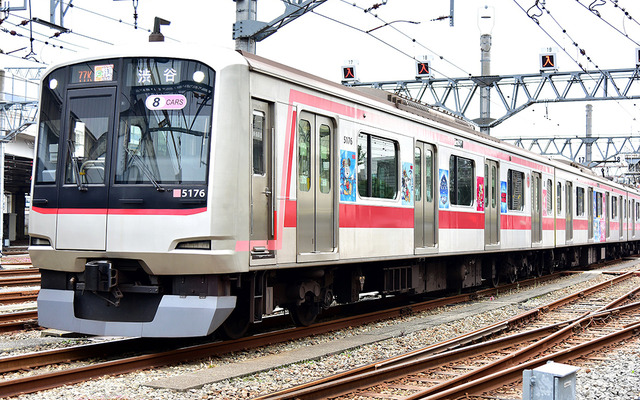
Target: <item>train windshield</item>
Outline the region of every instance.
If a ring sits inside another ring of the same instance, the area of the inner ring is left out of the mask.
[[[214,73],[211,69],[193,61],[140,58],[124,60],[124,83],[120,98],[120,111],[117,131],[115,184],[152,183],[156,186],[162,184],[205,183],[207,177],[211,128],[211,117]]]
[[[60,68],[48,74],[42,91],[39,140],[36,165],[36,184],[53,184],[60,179],[64,185],[78,186],[82,191],[92,186],[113,183],[121,185],[152,184],[158,188],[165,184],[205,184],[207,180],[215,72],[204,64],[188,60],[149,58],[126,58],[94,61]]]

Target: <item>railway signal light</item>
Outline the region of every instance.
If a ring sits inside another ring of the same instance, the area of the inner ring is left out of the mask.
[[[426,78],[430,78],[431,76],[431,72],[430,63],[427,61],[417,61],[416,64],[416,78],[419,79]]]
[[[357,81],[356,66],[354,65],[345,65],[343,66],[342,67],[342,83],[352,83]]]
[[[540,71],[556,71],[558,70],[556,62],[556,54],[554,53],[544,53],[540,54]]]

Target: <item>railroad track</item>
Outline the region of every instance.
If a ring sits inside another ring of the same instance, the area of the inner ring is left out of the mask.
[[[0,333],[6,333],[18,331],[33,328],[37,326],[37,311],[22,311],[24,312],[4,313],[0,314]]]
[[[545,277],[528,279],[523,281],[490,289],[412,304],[340,319],[323,322],[305,328],[292,328],[231,341],[209,343],[157,353],[119,359],[71,369],[0,382],[0,397],[11,396],[48,389],[106,375],[119,374],[223,354],[325,333],[335,330],[360,325],[428,310],[447,305],[461,303],[473,300],[481,296],[490,296],[519,287],[534,286],[546,281],[560,277],[560,272]],[[4,374],[21,370],[28,370],[42,366],[63,363],[101,356],[125,353],[129,347],[137,352],[154,351],[153,347],[146,346],[154,341],[135,339],[128,339],[126,347],[119,344],[103,343],[55,350],[12,357],[0,358],[0,373]],[[283,326],[289,323],[288,315],[265,321],[264,325]],[[165,342],[163,346],[172,346]]]
[[[531,369],[550,361],[565,362],[583,355],[585,351],[590,351],[636,335],[640,325],[638,318],[639,302],[631,303],[631,299],[640,291],[639,280],[634,273],[627,273],[582,292],[573,294],[548,305],[544,305],[511,319],[461,337],[381,362],[262,397],[260,399],[274,399],[351,398],[359,396],[370,398],[416,399],[452,399],[467,395],[481,393],[521,379],[523,369]],[[527,328],[516,334],[505,334],[522,326]],[[616,291],[625,286],[624,293],[615,297]],[[619,322],[603,325],[606,320],[614,320]],[[544,320],[556,322],[545,325]]]
[[[0,269],[0,277],[7,277],[25,275],[31,275],[40,274],[39,268],[35,268],[31,267],[32,268],[20,268],[4,269]]]
[[[33,302],[37,300],[37,298],[39,291],[37,290],[32,290],[28,291],[8,292],[0,292],[0,305],[20,304],[21,303]]]
[[[31,286],[39,286],[41,281],[39,275],[35,276],[23,276],[4,278],[0,278],[0,287],[8,287]]]
[[[16,379],[6,379],[0,383],[0,397],[11,396],[43,390],[79,382],[106,375],[118,374],[194,360],[296,339],[324,333],[353,326],[360,325],[431,309],[446,305],[470,301],[480,296],[488,296],[514,288],[530,285],[535,286],[546,280],[557,278],[561,275],[557,273],[546,277],[532,279],[491,289],[485,289],[477,292],[423,302],[365,314],[316,324],[305,328],[293,328],[232,341],[208,343],[161,352],[150,348],[154,353],[97,363],[91,365]],[[71,348],[14,357],[0,358],[0,373],[5,373],[35,368],[40,366],[85,359],[101,354],[114,355],[113,349],[120,349],[110,344],[96,344],[79,348]],[[140,352],[146,351],[142,345],[145,341],[132,338],[133,348]],[[284,320],[288,320],[288,316],[284,316],[278,321],[273,324],[282,326]]]

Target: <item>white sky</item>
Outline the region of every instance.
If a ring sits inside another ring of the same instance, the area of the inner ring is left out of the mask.
[[[319,13],[366,31],[388,22],[399,20],[421,22],[417,24],[399,22],[392,25],[408,36],[404,36],[388,25],[373,32],[381,39],[413,57],[431,56],[436,77],[459,77],[480,74],[478,9],[488,3],[495,7],[491,74],[538,73],[538,56],[543,48],[556,47],[560,71],[576,71],[580,68],[519,8],[514,0],[493,0],[489,1],[455,0],[455,27],[450,27],[448,21],[429,22],[449,13],[449,0],[389,0],[374,12],[380,19],[361,11],[383,0],[329,0],[313,13],[306,14],[257,45],[257,54],[335,81],[340,81],[340,66],[348,59],[359,60],[358,73],[361,81],[413,79],[416,65],[412,59],[366,34],[327,19]],[[546,5],[562,29],[545,12],[539,22],[570,54],[590,70],[597,68],[580,55],[571,42],[576,41],[601,70],[634,67],[635,48],[640,46],[608,26],[574,1],[547,0]],[[138,0],[139,27],[151,29],[155,15],[170,20],[172,25],[161,27],[166,37],[201,45],[204,52],[208,46],[234,47],[232,32],[236,3],[231,0],[191,0],[182,2],[165,0]],[[95,50],[101,46],[112,46],[74,34],[86,35],[117,45],[147,42],[148,31],[94,15],[80,9],[89,9],[129,24],[133,23],[133,2],[129,0],[74,0],[64,20],[64,25],[75,33],[60,36],[64,47],[82,52],[81,46]],[[585,102],[532,106],[492,130],[495,136],[512,136],[583,135],[585,131]],[[640,135],[640,113],[634,100],[617,102],[594,102],[594,135]],[[28,30],[15,27],[28,12],[17,12],[0,25],[3,29],[14,30],[28,37],[17,38],[0,31],[0,49],[6,53],[29,45]],[[624,18],[621,11],[613,7],[614,0],[604,0],[607,4],[597,8],[605,19],[640,44],[640,25]],[[36,42],[34,46],[35,58],[46,63],[52,63],[62,55],[67,57],[75,53]],[[284,6],[280,0],[258,0],[258,20],[269,21],[282,13]],[[33,17],[49,20],[49,0],[31,0]],[[640,3],[636,0],[617,0],[618,4],[640,21]],[[23,65],[19,58],[0,55],[0,68]],[[517,0],[525,10],[534,5],[535,0]],[[34,25],[34,31],[51,35],[54,30]],[[59,41],[36,35],[36,39],[61,45]],[[28,48],[12,54],[22,58],[29,52]],[[502,111],[494,94],[492,109]],[[11,0],[13,6],[29,0]],[[592,0],[579,0],[588,7]]]

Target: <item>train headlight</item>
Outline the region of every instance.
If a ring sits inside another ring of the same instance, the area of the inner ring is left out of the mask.
[[[203,250],[211,250],[211,241],[209,240],[202,240],[200,241],[195,241],[179,242],[175,249]]]
[[[51,79],[49,82],[49,88],[53,90],[57,88],[58,84],[58,80],[56,79]]]
[[[204,81],[205,77],[205,73],[202,71],[195,71],[193,75],[193,80],[198,83],[200,83]]]

